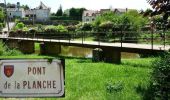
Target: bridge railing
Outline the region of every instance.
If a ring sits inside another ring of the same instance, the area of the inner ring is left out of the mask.
[[[142,29],[139,31],[126,30],[122,30],[100,31],[72,31],[60,33],[53,33],[35,32],[32,33],[28,32],[10,32],[9,37],[27,38],[36,39],[49,39],[50,41],[53,40],[64,40],[69,42],[74,41],[81,41],[83,45],[86,42],[97,42],[99,46],[102,43],[116,43],[120,45],[121,47],[125,45],[124,43],[132,43],[139,44],[137,43],[144,44],[150,44],[152,50],[154,47],[154,45],[162,45],[165,47],[166,45],[170,45],[170,30],[166,30],[162,28],[156,29],[152,29],[152,31],[149,27],[149,29]]]

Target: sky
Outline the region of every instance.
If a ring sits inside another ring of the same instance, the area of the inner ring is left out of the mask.
[[[65,10],[73,7],[78,8],[83,7],[89,10],[94,10],[107,9],[112,7],[113,8],[125,8],[141,10],[141,9],[146,10],[147,8],[151,8],[149,4],[148,4],[146,0],[10,0],[6,0],[7,4],[9,1],[9,3],[13,3],[20,2],[21,5],[26,4],[31,8],[33,8],[37,7],[40,3],[40,1],[42,1],[46,6],[50,7],[52,12],[56,12],[60,5],[61,3],[63,10]],[[2,2],[5,0],[0,0],[0,2]]]

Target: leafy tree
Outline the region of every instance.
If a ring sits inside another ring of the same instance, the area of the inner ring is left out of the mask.
[[[153,11],[150,9],[146,9],[144,13],[143,14],[144,16],[148,16],[149,15],[150,16],[151,15]]]
[[[71,8],[69,11],[69,15],[72,17],[74,17],[80,20],[82,19],[82,15],[84,10],[87,10],[84,8]]]
[[[23,5],[20,7],[25,9],[23,10],[29,10],[30,9],[28,5]]]
[[[150,5],[151,5],[154,10],[155,8],[155,10],[151,15],[151,16],[159,14],[163,14],[163,17],[164,21],[167,21],[169,15],[170,17],[170,1],[168,0],[147,0]]]
[[[62,16],[63,15],[62,6],[60,4],[60,6],[57,12],[56,11],[56,16]]]

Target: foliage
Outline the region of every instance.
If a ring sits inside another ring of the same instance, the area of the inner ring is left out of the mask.
[[[4,22],[4,18],[5,18],[3,10],[4,9],[0,7],[0,23]]]
[[[15,49],[9,49],[4,43],[3,44],[1,40],[0,42],[0,56],[12,56],[16,55],[14,56],[21,55],[23,54],[19,51]]]
[[[23,24],[25,23],[20,22],[18,24],[17,22],[16,29],[23,29],[25,25]]]
[[[77,18],[69,16],[50,16],[50,19],[53,20],[77,20]]]
[[[168,100],[166,99],[168,94],[168,93],[170,94],[168,91],[169,88],[170,90],[169,86],[170,88],[170,73],[169,75],[170,71],[170,53],[167,53],[165,54],[158,59],[153,62],[153,74],[152,72],[153,84],[155,89],[155,93],[158,95],[159,95],[165,99],[163,100]]]
[[[113,84],[112,82],[108,82],[106,85],[106,88],[109,93],[118,92],[122,91],[123,87],[123,83],[121,82],[116,82]]]
[[[155,11],[150,15],[153,16],[159,14],[163,14],[163,18],[166,22],[168,18],[170,15],[170,11],[169,13],[170,9],[170,4],[169,0],[148,0],[149,4],[151,5],[154,10],[155,8]]]
[[[55,15],[58,16],[62,16],[63,14],[62,6],[60,4],[60,6]]]
[[[65,26],[61,25],[56,26],[50,25],[51,26],[47,26],[45,29],[45,32],[54,33],[63,32],[67,32],[68,31]]]
[[[106,21],[108,22],[104,22],[99,25],[99,27],[103,30],[108,30],[108,31],[113,29],[113,27],[114,23],[110,21]]]
[[[67,30],[70,31],[75,31],[76,30],[76,26],[74,25],[69,25],[68,27],[67,25]]]
[[[79,27],[80,30],[85,31],[91,31],[92,29],[92,24],[90,23],[82,23]]]
[[[77,20],[81,20],[82,18],[83,11],[87,9],[83,8],[71,8],[69,11],[69,16],[76,18]]]
[[[20,7],[25,9],[23,10],[29,10],[30,9],[28,5],[23,5]]]
[[[28,31],[29,29],[27,27],[23,27],[23,31]]]
[[[53,33],[57,31],[55,26],[51,25],[50,25],[46,27],[45,28],[45,32]]]
[[[59,26],[56,26],[56,30],[59,32],[68,32],[68,31],[65,26],[61,25],[57,25]]]

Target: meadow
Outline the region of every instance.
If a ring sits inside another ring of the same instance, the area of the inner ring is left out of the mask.
[[[127,59],[122,59],[122,63],[118,65],[116,64],[102,63],[104,62],[94,63],[90,59],[73,57],[63,57],[61,58],[65,58],[66,63],[65,72],[66,70],[65,77],[66,75],[65,84],[65,97],[61,98],[57,98],[57,99],[62,100],[144,100],[149,99],[151,95],[149,95],[150,93],[149,88],[150,90],[150,74],[152,71],[152,67],[151,67],[153,59],[155,58],[149,58]],[[41,56],[34,54],[35,55],[31,55],[9,56],[1,56],[0,58],[60,58],[62,57]],[[56,100],[56,98],[29,98],[25,100],[41,100],[39,99],[48,100]],[[16,100],[18,99],[12,98],[7,99],[10,100]],[[1,98],[0,100],[4,100],[6,99]]]

